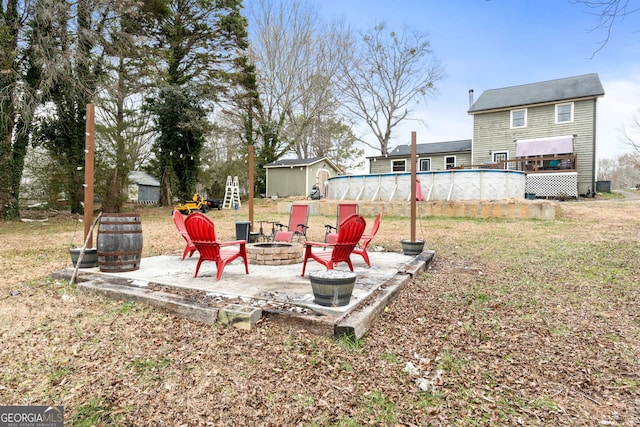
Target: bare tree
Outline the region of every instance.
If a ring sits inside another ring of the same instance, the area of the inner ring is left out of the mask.
[[[597,180],[601,181],[604,180],[610,180],[612,175],[616,168],[616,161],[608,158],[598,159],[598,165]]]
[[[611,36],[613,28],[616,23],[621,21],[627,16],[640,11],[640,7],[636,4],[632,4],[631,0],[575,0],[575,3],[582,4],[588,9],[588,13],[596,16],[596,23],[590,31],[604,31],[605,35],[604,39],[600,42],[600,46],[594,51],[591,57],[592,59],[607,44]]]
[[[313,127],[334,115],[338,107],[333,77],[338,73],[344,52],[345,26],[336,24],[329,28],[322,22],[317,11],[309,2],[303,1],[294,2],[261,0],[255,4],[252,14],[252,20],[257,31],[251,49],[257,72],[257,83],[261,98],[261,108],[258,113],[261,131],[262,144],[268,148],[262,151],[271,153],[274,161],[288,153],[295,153],[298,158],[306,157],[317,151],[314,147],[316,140],[307,136],[314,134]]]
[[[353,133],[352,128],[338,119],[332,119],[325,122],[318,123],[313,129],[315,142],[314,147],[315,151],[313,155],[317,157],[327,157],[331,159],[335,159],[336,163],[342,170],[346,170],[362,166],[362,162],[361,158],[365,152],[356,144],[357,139]]]
[[[628,129],[624,126],[620,129],[622,142],[631,149],[634,154],[640,159],[640,110],[634,114],[633,113],[631,127],[632,128]]]
[[[633,188],[637,188],[640,183],[640,177],[639,158],[637,154],[632,153],[628,153],[618,157],[614,168],[611,172],[607,179],[611,181],[612,188],[622,189]]]
[[[630,128],[623,126],[620,129],[620,138],[623,144],[627,146],[631,151],[614,159],[600,159],[598,162],[598,180],[609,180],[612,184],[612,188],[625,188],[640,185],[640,110],[632,118],[632,122]]]
[[[387,28],[386,24],[380,23],[361,35],[360,40],[352,44],[353,52],[343,64],[343,77],[341,81],[341,91],[344,96],[345,108],[368,127],[377,139],[377,146],[360,138],[361,142],[373,148],[379,149],[382,155],[387,154],[393,128],[406,119],[410,119],[413,105],[421,100],[425,100],[436,91],[435,83],[444,77],[444,69],[432,54],[431,46],[425,34],[406,27],[399,33]]]

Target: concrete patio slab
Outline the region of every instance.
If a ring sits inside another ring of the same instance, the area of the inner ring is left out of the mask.
[[[245,274],[244,265],[241,260],[236,260],[226,266],[220,281],[215,281],[216,269],[215,263],[207,261],[202,263],[198,277],[193,277],[198,259],[197,251],[193,257],[182,260],[176,255],[155,256],[142,259],[138,270],[127,272],[101,272],[98,267],[78,269],[77,278],[79,290],[99,293],[116,299],[141,301],[157,307],[164,308],[175,314],[206,323],[214,323],[218,316],[218,310],[230,304],[240,304],[261,309],[263,316],[267,316],[279,323],[300,326],[318,334],[329,335],[349,333],[359,337],[365,334],[374,318],[384,307],[414,275],[424,270],[435,254],[427,250],[417,257],[407,256],[400,253],[370,251],[371,268],[367,266],[360,256],[352,256],[354,271],[357,275],[356,282],[349,304],[341,307],[328,307],[315,304],[308,274],[325,269],[313,260],[308,261],[305,277],[301,277],[302,263],[276,266],[249,264],[249,275]],[[58,277],[71,278],[74,270],[70,268],[53,274]],[[339,264],[336,269],[348,270],[347,264]]]

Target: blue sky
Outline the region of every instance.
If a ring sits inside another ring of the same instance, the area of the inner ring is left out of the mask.
[[[344,19],[356,30],[366,29],[379,22],[386,22],[391,29],[399,29],[405,24],[428,34],[434,53],[446,70],[446,77],[436,84],[439,93],[417,111],[416,116],[428,123],[408,122],[394,130],[391,146],[409,143],[411,131],[416,131],[419,143],[472,138],[472,119],[466,112],[469,106],[468,89],[474,89],[476,99],[485,90],[598,72],[606,94],[598,102],[598,158],[613,158],[629,150],[620,142],[620,129],[623,125],[629,128],[633,114],[640,110],[640,12],[616,23],[608,43],[593,56],[606,36],[605,30],[592,30],[598,21],[583,5],[566,0],[317,0],[318,10],[326,20]],[[367,150],[367,155],[376,154]]]

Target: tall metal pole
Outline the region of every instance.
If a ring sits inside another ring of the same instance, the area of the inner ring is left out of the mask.
[[[412,130],[411,137],[411,202],[410,206],[411,230],[411,241],[414,242],[416,241],[416,179],[417,181],[416,172],[417,155],[416,140],[416,132]]]
[[[254,146],[249,144],[248,149],[248,168],[249,166],[248,175],[248,187],[249,207],[249,211],[250,231],[253,231],[254,209]]]
[[[85,155],[84,178],[84,236],[87,248],[93,247],[92,236],[92,231],[93,213],[94,207],[93,203],[94,195],[94,161],[95,143],[94,132],[95,128],[94,123],[95,112],[93,104],[87,104],[86,109],[86,126]]]

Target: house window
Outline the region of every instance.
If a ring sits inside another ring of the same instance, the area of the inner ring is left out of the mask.
[[[573,122],[573,103],[568,103],[564,104],[556,104],[556,123],[564,123]]]
[[[406,160],[393,160],[391,164],[391,171],[394,172],[405,172],[406,170]]]
[[[419,162],[419,170],[422,171],[430,171],[431,169],[431,159],[420,159]]]
[[[449,169],[454,168],[456,164],[456,160],[455,156],[446,156],[444,160],[445,160],[445,169]]]
[[[511,110],[511,128],[522,128],[527,126],[527,109],[522,109],[518,110]]]

